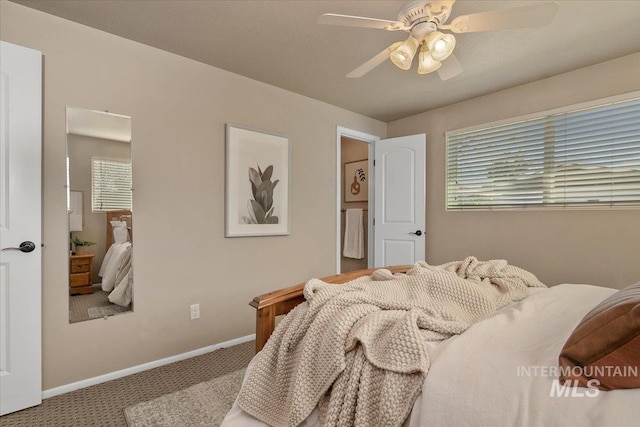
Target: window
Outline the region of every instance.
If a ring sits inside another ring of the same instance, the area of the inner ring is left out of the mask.
[[[478,129],[447,132],[446,137],[447,161],[447,210],[504,209],[563,207],[595,207],[640,206],[640,97],[581,109],[571,109],[546,115]]]
[[[102,212],[112,210],[132,209],[132,170],[130,161],[99,158],[94,157],[92,160],[92,212]]]

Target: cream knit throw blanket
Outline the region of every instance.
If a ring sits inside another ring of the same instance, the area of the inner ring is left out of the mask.
[[[472,324],[495,314],[505,304],[525,298],[528,287],[545,287],[533,274],[499,260],[480,262],[473,256],[464,260],[437,266],[419,262],[405,275],[392,275],[386,270],[378,270],[371,276],[360,278],[343,285],[331,285],[314,278],[305,285],[304,294],[308,304],[300,304],[282,320],[258,357],[238,396],[238,405],[247,413],[273,426],[297,426],[319,405],[322,424],[332,426],[399,426],[408,415],[418,394],[429,367],[429,359],[424,347],[425,341],[442,340],[464,331]]]

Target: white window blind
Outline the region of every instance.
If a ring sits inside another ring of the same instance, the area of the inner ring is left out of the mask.
[[[132,209],[132,174],[131,161],[125,161],[93,157],[92,160],[92,211],[96,212],[100,212],[112,210]]]
[[[558,113],[470,131],[447,133],[447,210],[453,210],[569,207],[640,206],[640,98]]]

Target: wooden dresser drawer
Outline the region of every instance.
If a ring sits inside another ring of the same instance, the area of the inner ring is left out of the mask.
[[[93,254],[83,254],[79,255],[70,255],[69,274],[69,290],[71,295],[84,294],[90,294],[94,292],[92,281],[93,260],[94,256]]]
[[[72,287],[87,286],[91,285],[90,274],[90,273],[86,272],[88,273],[81,273],[71,274],[70,277],[70,286]]]
[[[85,273],[90,271],[91,263],[89,259],[73,259],[72,261],[71,259],[70,273]]]

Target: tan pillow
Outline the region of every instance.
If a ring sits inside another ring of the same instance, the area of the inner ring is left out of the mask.
[[[560,378],[561,383],[570,380],[577,380],[580,386],[587,387],[587,381],[594,379],[600,383],[590,384],[604,390],[640,388],[640,281],[612,295],[599,304],[582,319],[565,344],[559,356],[559,362],[562,374]]]

